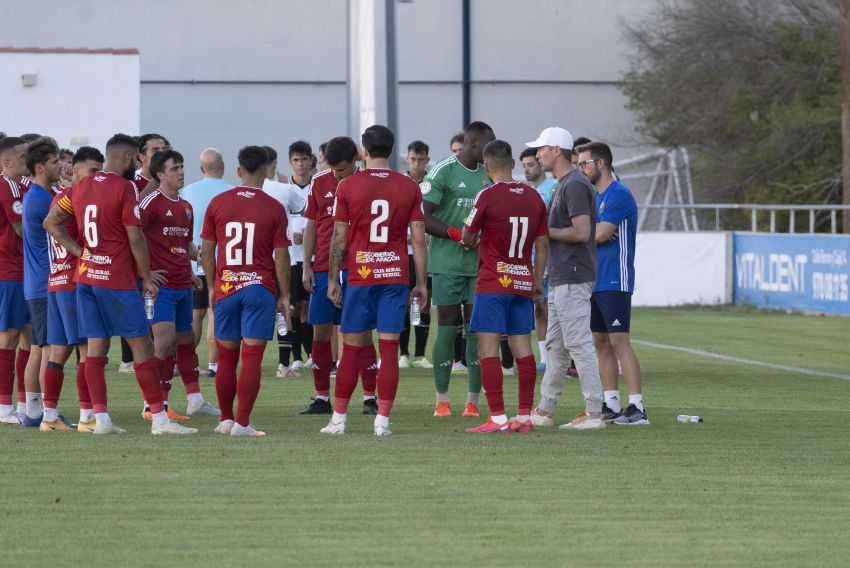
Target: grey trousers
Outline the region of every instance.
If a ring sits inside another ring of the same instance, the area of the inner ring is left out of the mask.
[[[539,408],[549,413],[553,413],[563,391],[571,356],[575,363],[579,378],[580,388],[585,400],[585,412],[590,413],[599,413],[602,407],[603,396],[598,364],[590,328],[590,298],[595,282],[576,284],[568,284],[550,287],[548,298],[548,325],[545,342],[548,358],[547,366],[541,385],[541,398]]]

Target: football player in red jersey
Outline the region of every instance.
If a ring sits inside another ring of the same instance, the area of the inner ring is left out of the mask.
[[[350,137],[337,137],[330,140],[325,147],[324,155],[329,162],[330,168],[314,177],[304,215],[308,220],[304,235],[304,263],[303,282],[311,297],[309,306],[308,319],[314,330],[313,349],[313,372],[316,395],[314,401],[302,414],[332,414],[332,407],[329,401],[330,389],[330,372],[333,361],[331,342],[334,326],[340,323],[341,311],[327,296],[330,245],[334,230],[334,202],[339,182],[357,171],[358,149]],[[377,375],[377,356],[373,343],[369,342],[361,350],[360,371],[363,383],[363,414],[376,415],[378,410],[375,395]],[[340,282],[344,293],[348,277],[347,264],[343,259],[340,268]],[[315,251],[315,260],[309,261]]]
[[[24,298],[23,279],[22,203],[23,191],[18,182],[27,172],[26,160],[27,144],[21,137],[7,137],[0,140],[0,166],[2,170],[0,177],[0,424],[21,425],[21,416],[15,412],[12,399],[15,371],[15,352],[26,321],[26,306]],[[23,368],[19,368],[19,387],[23,384]],[[23,390],[19,388],[19,395],[25,394]]]
[[[84,433],[93,433],[96,426],[92,405],[85,377],[86,340],[80,336],[76,300],[76,284],[74,280],[77,264],[77,258],[57,243],[52,237],[48,236],[48,252],[50,256],[50,275],[48,281],[48,316],[47,339],[50,346],[48,365],[44,375],[45,391],[45,405],[58,403],[64,379],[64,366],[75,347],[79,347],[79,362],[76,372],[76,382],[81,416],[76,431]],[[101,170],[103,166],[104,158],[100,151],[92,147],[82,146],[71,159],[71,186],[76,185],[80,180]],[[82,243],[74,217],[69,217],[66,222],[66,229],[75,242]],[[66,192],[64,191],[54,197],[50,207],[51,211]]]
[[[328,297],[342,310],[341,323],[344,345],[336,379],[334,411],[331,420],[320,432],[328,434],[344,434],[346,430],[346,411],[352,393],[356,385],[362,350],[372,343],[372,330],[377,328],[382,363],[377,378],[378,412],[374,424],[374,435],[385,436],[390,434],[389,417],[398,384],[398,350],[400,333],[403,328],[408,299],[411,292],[421,304],[427,300],[426,277],[427,265],[422,198],[418,184],[407,176],[388,170],[388,159],[394,147],[394,135],[387,127],[376,125],[366,129],[361,138],[366,168],[347,177],[339,183],[335,199],[334,232],[329,254]],[[410,227],[417,285],[410,292],[407,253],[407,231]],[[338,279],[342,261],[346,256],[350,271],[344,298]]]
[[[250,415],[260,388],[262,359],[266,344],[274,336],[275,308],[288,319],[290,264],[286,211],[280,203],[261,189],[270,159],[266,150],[258,146],[250,146],[240,149],[238,171],[242,185],[221,193],[211,201],[206,213],[202,232],[203,266],[213,301],[214,329],[219,351],[219,364],[216,376],[216,387],[222,419],[214,431],[235,436],[265,436],[264,432],[256,430],[250,423]],[[242,364],[238,379],[235,374],[242,347]],[[233,401],[238,397],[237,413],[233,414]]]
[[[159,288],[151,321],[154,339],[155,356],[160,363],[163,398],[167,413],[173,419],[184,419],[196,415],[220,416],[219,410],[204,400],[199,383],[198,360],[192,328],[193,289],[201,289],[201,280],[192,274],[191,259],[198,256],[193,240],[193,210],[191,204],[180,197],[179,190],[184,186],[184,160],[180,153],[169,148],[155,154],[151,161],[150,172],[159,187],[140,201],[141,218],[149,248],[151,271],[161,275],[162,280],[158,282]],[[187,394],[187,416],[180,415],[167,405],[174,373],[175,353],[177,366]],[[152,415],[146,405],[142,417],[148,421]]]
[[[465,244],[471,245],[480,233],[478,276],[470,327],[477,335],[483,385],[491,414],[486,423],[466,432],[489,433],[514,431],[529,432],[533,430],[530,415],[533,402],[536,367],[529,335],[534,328],[534,300],[539,302],[543,292],[543,276],[548,254],[548,226],[545,203],[535,189],[525,184],[512,181],[514,162],[510,145],[506,141],[494,140],[486,145],[483,151],[485,171],[494,184],[479,193],[464,225],[462,239]],[[502,334],[506,334],[518,368],[518,415],[510,425],[505,412],[502,390],[503,375],[499,353]],[[532,246],[534,246],[534,261],[532,265]]]
[[[95,412],[95,434],[123,433],[122,429],[113,424],[107,410],[107,399],[104,366],[110,338],[115,335],[125,337],[133,352],[136,377],[145,399],[149,402],[153,414],[151,434],[189,434],[198,431],[171,421],[164,408],[160,386],[159,364],[155,357],[143,300],[136,286],[136,275],[141,276],[145,292],[155,298],[158,290],[151,277],[147,244],[142,230],[135,185],[129,180],[133,175],[137,153],[136,140],[126,134],[116,134],[107,142],[105,170],[84,179],[66,193],[51,211],[44,223],[44,227],[58,244],[79,258],[77,269],[77,312],[80,324],[80,334],[87,338],[86,379]],[[70,237],[64,223],[73,215],[83,235],[83,247]]]

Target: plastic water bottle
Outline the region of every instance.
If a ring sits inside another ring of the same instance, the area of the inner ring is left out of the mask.
[[[276,317],[276,321],[277,331],[278,335],[283,336],[287,334],[288,330],[286,319],[283,313],[277,312]]]
[[[677,416],[677,421],[683,423],[699,423],[704,421],[700,416],[682,415]]]
[[[150,292],[146,292],[144,298],[144,303],[146,315],[148,320],[152,320],[154,316],[154,301]]]
[[[420,325],[421,321],[421,314],[419,300],[416,296],[412,302],[410,310],[410,319],[411,325],[416,326]]]

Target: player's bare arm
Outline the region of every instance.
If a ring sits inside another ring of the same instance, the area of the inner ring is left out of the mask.
[[[425,223],[422,221],[414,221],[409,223],[411,244],[413,248],[413,256],[415,272],[415,280],[416,284],[412,292],[413,297],[418,298],[420,306],[425,306],[428,300],[427,281],[427,252]]]
[[[440,220],[433,216],[439,205],[429,201],[423,201],[423,209],[425,220],[424,224],[426,233],[438,238],[450,238],[448,231],[449,227]]]
[[[286,319],[288,328],[292,330],[290,315],[290,279],[291,273],[290,256],[287,247],[274,248],[275,270],[279,293],[277,300],[277,311],[283,314]]]
[[[217,243],[217,241],[205,240],[202,241],[202,250],[205,253],[201,255],[201,262],[205,275],[210,293],[210,306],[212,306],[214,302],[213,302],[215,287],[216,270],[215,263],[215,254]]]
[[[564,228],[557,228],[549,227],[549,238],[556,241],[573,244],[587,243],[590,238],[590,215],[577,215],[570,218],[573,226]]]
[[[306,291],[312,294],[314,293],[315,277],[312,268],[312,259],[315,252],[316,238],[316,225],[314,220],[308,218],[303,237],[304,257],[302,282]]]
[[[604,221],[596,224],[595,240],[596,244],[603,244],[609,241],[617,239],[618,236],[617,231],[617,226],[609,222]]]
[[[143,288],[146,293],[150,293],[152,297],[156,297],[158,293],[158,286],[153,280],[151,275],[149,254],[146,240],[141,226],[133,225],[129,225],[124,227],[128,235],[129,245],[137,266],[138,270],[143,282]]]
[[[14,222],[16,223],[12,223],[12,226],[17,235],[22,238],[22,222]]]
[[[57,243],[75,256],[79,257],[82,253],[82,249],[78,243],[71,238],[66,229],[65,224],[70,215],[63,210],[59,206],[55,206],[50,212],[43,223],[44,228]]]
[[[188,258],[190,270],[192,274],[193,290],[201,290],[203,286],[200,278],[194,274],[194,272],[192,269],[192,261],[198,259],[198,249],[194,242],[190,241],[188,252]]]
[[[328,288],[328,298],[338,307],[342,307],[342,295],[339,283],[339,275],[340,267],[345,256],[348,237],[348,224],[344,222],[334,222],[334,233],[330,244],[329,261]]]
[[[535,302],[539,304],[543,296],[543,286],[544,276],[548,259],[548,237],[544,235],[535,238],[534,249],[534,282],[532,294]]]
[[[477,233],[472,233],[464,226],[462,229],[462,236],[461,243],[467,246],[472,246],[475,241],[477,237]]]

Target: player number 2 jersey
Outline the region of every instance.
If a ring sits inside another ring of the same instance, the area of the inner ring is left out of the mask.
[[[466,228],[473,233],[481,232],[479,251],[478,278],[476,292],[481,293],[507,293],[531,297],[533,290],[533,267],[532,248],[536,237],[548,235],[546,207],[540,195],[534,188],[522,183],[500,182],[479,193],[467,219]]]
[[[201,237],[204,241],[217,241],[215,297],[217,301],[251,285],[261,285],[278,295],[273,254],[275,248],[287,248],[291,244],[286,235],[287,219],[284,207],[276,200],[258,188],[240,186],[219,194],[213,199],[207,209]]]
[[[410,284],[407,250],[407,228],[410,221],[423,221],[422,198],[418,184],[406,176],[389,170],[379,169],[364,169],[340,181],[337,191],[334,221],[349,223],[347,250],[348,268],[348,286],[395,284]]]

